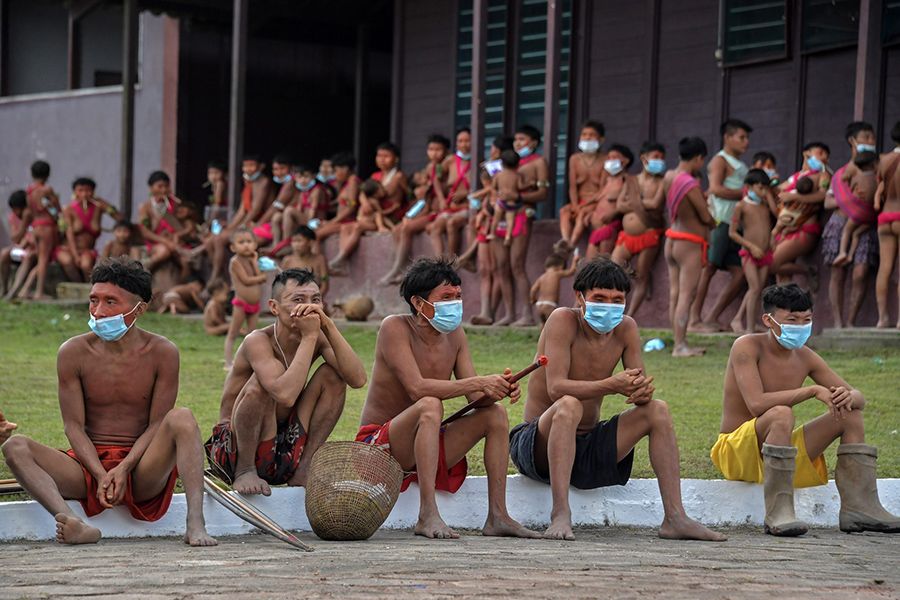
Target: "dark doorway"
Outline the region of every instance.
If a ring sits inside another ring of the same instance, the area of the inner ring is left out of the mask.
[[[374,147],[389,136],[393,3],[385,0],[366,3],[363,11],[356,2],[287,3],[251,1],[246,83],[245,152],[261,155],[268,163],[274,155],[285,154],[297,162],[317,167],[320,159],[341,151],[353,151],[354,134],[354,108],[358,35],[362,26],[367,43],[361,147],[362,164],[357,169],[364,178],[374,170]],[[208,161],[227,159],[231,41],[231,16],[229,12],[182,16],[180,36],[177,171],[177,194],[201,205],[207,201],[203,186]]]

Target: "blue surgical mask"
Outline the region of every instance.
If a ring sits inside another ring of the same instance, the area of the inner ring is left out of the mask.
[[[532,154],[533,152],[532,148],[529,146],[524,146],[516,151],[520,158],[524,158]]]
[[[458,150],[454,153],[461,159],[467,161],[471,160],[471,154],[469,153],[464,153]]]
[[[824,167],[823,162],[816,157],[811,154],[806,160],[808,168],[812,171],[817,172],[821,171]]]
[[[781,324],[774,320],[770,313],[769,318],[781,328],[781,335],[776,336],[776,340],[785,348],[791,350],[798,349],[804,345],[812,333],[812,322],[803,325]],[[772,331],[774,336],[774,329]]]
[[[764,171],[770,179],[776,179],[778,174],[777,175],[777,171],[774,169],[765,169]]]
[[[243,177],[245,181],[253,182],[257,180],[262,175],[262,171],[258,171],[252,174],[242,173]]]
[[[262,256],[258,258],[258,265],[260,270],[265,272],[278,270],[278,266],[273,259],[267,256]]]
[[[305,185],[298,182],[294,183],[296,189],[300,191],[305,192],[311,190],[316,184],[316,180],[311,180]]]
[[[133,321],[131,326],[126,325],[124,317],[134,312],[140,304],[140,302],[126,313],[104,318],[96,319],[92,314],[88,322],[89,327],[98,337],[107,342],[113,342],[122,338],[136,321]]]
[[[600,142],[597,140],[580,140],[578,143],[578,147],[582,152],[592,154],[596,153],[600,147]]]
[[[746,198],[749,202],[754,205],[758,205],[762,203],[762,198],[753,190],[748,190]]]
[[[604,169],[612,176],[619,174],[623,169],[622,161],[619,159],[609,159],[604,162]]]
[[[856,148],[858,153],[862,153],[867,152],[876,153],[876,146],[868,144],[857,144]]]
[[[288,182],[291,178],[291,177],[290,173],[282,176],[273,176],[273,179],[276,183],[281,184]]]
[[[589,302],[585,300],[585,308],[584,317],[589,326],[595,331],[602,334],[610,332],[622,322],[626,304]]]
[[[646,169],[647,172],[654,175],[659,175],[664,173],[666,169],[666,164],[664,159],[652,158],[653,159],[648,159]]]
[[[426,318],[434,329],[439,332],[444,334],[448,334],[454,331],[461,325],[463,313],[463,307],[462,300],[443,301],[432,303],[425,300],[426,303],[431,305],[434,309],[434,317],[430,319]]]

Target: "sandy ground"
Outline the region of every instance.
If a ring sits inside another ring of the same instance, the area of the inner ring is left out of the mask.
[[[471,533],[456,541],[429,541],[404,532],[380,532],[368,542],[323,542],[306,533],[300,537],[315,546],[315,553],[302,553],[264,535],[224,538],[216,549],[189,548],[176,539],[106,540],[95,546],[63,547],[53,543],[11,543],[0,546],[0,598],[70,598],[74,597],[155,599],[229,597],[234,598],[402,597],[637,598],[900,598],[900,537],[874,534],[847,535],[834,530],[815,530],[800,539],[776,539],[748,529],[728,530],[729,541],[722,544],[663,541],[651,530],[609,528],[577,531],[578,541],[565,543],[487,538]]]

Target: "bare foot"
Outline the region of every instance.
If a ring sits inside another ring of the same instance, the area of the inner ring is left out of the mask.
[[[541,538],[541,533],[528,529],[507,515],[503,517],[494,517],[489,515],[482,530],[483,536],[511,537],[530,538]]]
[[[848,257],[846,253],[841,252],[834,260],[832,263],[832,266],[843,266],[849,262]]]
[[[884,318],[879,318],[879,319],[876,325],[877,328],[885,328],[889,327],[889,321],[888,317],[885,316]]]
[[[192,546],[214,546],[218,545],[218,541],[206,532],[205,525],[201,519],[198,523],[189,523],[187,526],[184,538],[184,542]]]
[[[566,513],[551,518],[551,523],[541,537],[547,539],[566,540],[571,541],[576,539],[572,530],[570,513]]]
[[[328,266],[329,276],[340,277],[344,277],[348,276],[348,272],[347,265],[344,261],[338,261],[336,260],[331,262]]]
[[[267,496],[271,496],[271,490],[268,484],[258,476],[254,469],[236,475],[232,488],[239,493],[247,495],[254,494],[260,494]]]
[[[414,534],[431,539],[455,539],[459,538],[459,534],[449,527],[438,515],[431,517],[420,517],[414,529]]]
[[[727,540],[726,536],[720,533],[713,531],[684,515],[676,518],[665,518],[658,532],[659,537],[665,539],[691,540],[714,541],[718,542]]]
[[[59,543],[68,544],[80,544],[97,543],[101,537],[101,533],[99,529],[90,526],[77,517],[63,513],[59,513],[54,516],[57,522],[56,529],[56,538]]]
[[[510,315],[505,315],[504,317],[500,319],[493,322],[493,325],[498,326],[508,326],[512,321],[512,316]]]
[[[730,327],[732,331],[737,334],[741,334],[744,333],[743,325],[742,320],[738,315],[730,323]]]
[[[705,321],[694,325],[693,326],[689,325],[688,330],[689,332],[702,333],[714,333],[723,331],[723,327],[720,323],[713,321]]]
[[[680,345],[682,346],[677,346],[673,349],[672,354],[673,357],[689,357],[700,356],[705,353],[705,349],[701,348],[696,348],[685,345]]]
[[[471,318],[470,323],[473,325],[490,325],[494,323],[493,318],[489,316],[482,315],[478,315]]]
[[[529,315],[521,318],[512,323],[511,322],[511,326],[516,327],[527,327],[534,326],[535,322],[532,317]]]

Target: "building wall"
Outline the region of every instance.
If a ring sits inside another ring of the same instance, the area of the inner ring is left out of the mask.
[[[12,191],[25,187],[30,180],[29,166],[35,159],[47,160],[51,166],[51,183],[65,203],[69,197],[71,180],[79,176],[90,176],[98,182],[97,194],[115,205],[121,205],[119,156],[121,131],[121,86],[26,96],[0,98],[0,184],[1,213],[6,215],[6,199]],[[140,16],[139,83],[135,98],[134,186],[131,191],[135,210],[146,195],[146,178],[151,171],[160,168],[163,134],[163,80],[164,30],[168,17],[158,17],[145,13]],[[1,242],[5,243],[7,233],[4,228],[0,233]]]
[[[455,3],[451,0],[432,0],[425,2],[407,0],[404,4],[403,39],[403,55],[401,60],[402,80],[402,91],[400,111],[402,118],[402,131],[399,143],[402,154],[402,166],[408,172],[421,168],[425,162],[425,140],[430,133],[439,132],[449,136],[452,130],[454,103],[455,17]]]

